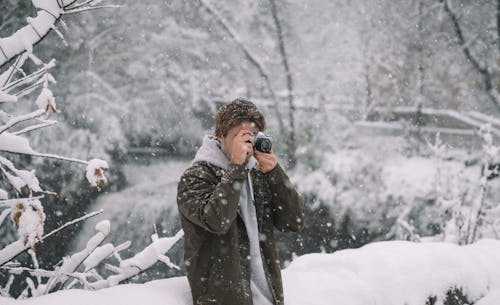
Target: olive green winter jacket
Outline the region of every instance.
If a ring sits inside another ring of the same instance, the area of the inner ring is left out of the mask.
[[[193,163],[183,174],[178,185],[178,194],[177,201],[185,237],[185,262],[187,275],[191,289],[194,305],[219,304],[217,305],[253,305],[250,283],[249,241],[244,224],[238,209],[240,195],[239,186],[247,179],[248,171],[243,165],[230,164],[226,170],[204,161]],[[250,173],[253,183],[254,200],[257,216],[261,253],[265,274],[272,291],[275,305],[284,305],[283,288],[278,253],[273,231],[277,229],[281,231],[301,231],[304,225],[304,203],[279,164],[273,170],[265,174],[254,168]]]

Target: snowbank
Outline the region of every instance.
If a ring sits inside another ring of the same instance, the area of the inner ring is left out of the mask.
[[[442,304],[443,298],[450,288],[457,287],[476,305],[497,305],[500,295],[500,240],[482,240],[472,245],[466,246],[444,243],[416,243],[396,241],[373,243],[358,249],[338,251],[332,254],[310,254],[298,257],[283,272],[286,305],[329,304],[356,305],[424,305],[428,297],[435,296],[438,304]],[[60,304],[85,305],[89,304],[98,305],[118,304],[123,305],[134,305],[146,302],[150,305],[161,304],[190,305],[191,299],[186,277],[179,277],[154,281],[144,284],[131,284],[95,291],[72,290],[62,291],[34,299],[21,301],[0,298],[0,303],[6,305],[56,305]]]

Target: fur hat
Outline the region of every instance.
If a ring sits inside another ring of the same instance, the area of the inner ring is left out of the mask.
[[[260,131],[264,131],[265,127],[265,120],[263,115],[257,108],[255,104],[247,100],[241,98],[237,98],[231,102],[224,105],[217,111],[215,119],[216,120],[215,127],[215,134],[217,137],[226,136],[229,130],[242,122],[248,121],[254,123]]]

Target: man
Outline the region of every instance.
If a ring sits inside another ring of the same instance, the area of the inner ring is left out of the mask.
[[[203,142],[191,165],[183,174],[178,185],[178,195],[177,200],[185,236],[185,264],[194,304],[199,305],[213,304],[222,305],[284,305],[283,291],[279,261],[274,235],[274,228],[284,231],[301,231],[304,225],[304,204],[285,173],[278,163],[274,152],[264,153],[253,149],[254,133],[265,130],[265,119],[254,104],[242,99],[237,99],[220,108],[216,115],[215,137],[208,135],[204,137]]]

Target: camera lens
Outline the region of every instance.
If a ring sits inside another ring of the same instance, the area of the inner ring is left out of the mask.
[[[262,139],[261,146],[260,144],[260,149],[262,152],[269,153],[271,151],[272,145],[270,140],[268,139]]]

